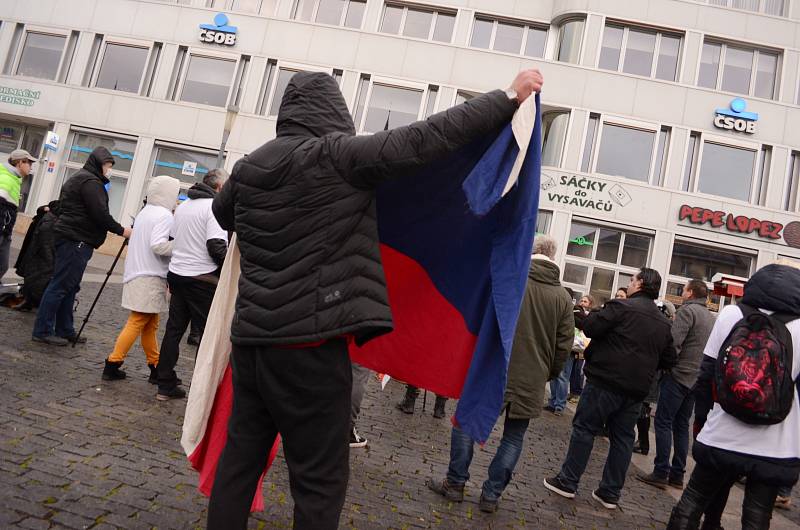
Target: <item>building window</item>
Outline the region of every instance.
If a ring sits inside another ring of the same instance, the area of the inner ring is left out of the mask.
[[[542,146],[542,165],[560,167],[567,135],[567,131],[570,117],[570,110],[547,111],[542,114],[543,135]]]
[[[580,59],[581,47],[584,28],[584,19],[569,19],[561,23],[559,30],[558,50],[555,56],[558,61],[577,64]]]
[[[58,75],[67,38],[65,35],[61,35],[33,32],[27,32],[16,71],[16,75],[52,80],[56,80]]]
[[[77,131],[73,131],[70,135],[67,159],[62,183],[69,179],[76,172],[83,167],[90,153],[97,147],[102,146],[107,148],[114,157],[115,162],[109,175],[110,186],[108,190],[109,200],[109,210],[112,216],[119,221],[131,168],[137,143],[136,138],[108,136]]]
[[[225,107],[231,87],[233,77],[237,64],[235,60],[199,55],[191,55],[189,59],[180,96],[181,101],[197,103],[221,107]]]
[[[361,28],[363,18],[366,8],[366,0],[297,0],[293,7],[291,17],[293,19],[354,28]]]
[[[614,24],[607,24],[605,28],[598,67],[600,68],[672,81],[676,81],[682,36],[654,30],[641,29]]]
[[[707,3],[714,5],[732,8],[778,16],[785,16],[785,0],[706,0]]]
[[[536,226],[535,230],[537,235],[549,234],[550,228],[552,223],[553,213],[552,211],[544,210],[538,210],[536,221]]]
[[[641,267],[645,267],[649,262],[653,241],[652,235],[632,232],[611,227],[599,226],[579,221],[573,221],[571,226],[562,278],[563,282],[579,294],[576,298],[589,292],[600,305],[611,299],[618,288],[627,286],[631,278]]]
[[[105,51],[102,58],[97,78],[95,82],[95,87],[134,93],[139,93],[149,52],[149,48],[108,42],[105,47]]]
[[[150,176],[166,175],[178,179],[181,183],[181,189],[185,190],[203,179],[208,172],[216,167],[217,151],[192,148],[186,148],[179,146],[163,144],[157,146],[151,167]],[[181,196],[185,199],[185,194],[182,190]]]
[[[262,4],[262,0],[207,0],[206,6],[209,7],[220,10],[227,10],[258,14],[261,10]],[[179,0],[179,2],[187,5],[191,5],[191,0]]]
[[[368,88],[368,93],[365,98],[364,110],[356,113],[364,115],[359,117],[362,123],[356,123],[356,129],[361,132],[373,133],[410,124],[420,119],[420,112],[424,98],[424,90],[420,89],[393,85],[373,81]]]
[[[525,55],[531,57],[543,57],[547,38],[548,27],[543,25],[533,25],[529,23],[496,20],[481,16],[476,16],[473,26],[473,30],[470,45],[476,48],[491,49],[502,52]]]
[[[790,158],[789,169],[783,203],[783,209],[787,211],[794,212],[800,209],[798,202],[799,193],[798,188],[800,185],[800,152],[793,151]]]
[[[670,127],[646,128],[644,126],[604,121],[599,135],[599,146],[595,149],[598,125],[601,121],[599,115],[591,114],[589,122],[581,170],[587,172],[591,170],[608,175],[620,176],[646,183],[658,184],[663,182],[671,132]],[[591,160],[595,160],[593,166]]]
[[[757,154],[756,150],[742,148],[735,146],[706,141],[703,144],[698,174],[696,191],[713,195],[746,201],[750,201]]]
[[[753,256],[742,253],[738,253],[713,247],[704,246],[680,240],[674,241],[669,273],[689,279],[698,279],[706,281],[711,281],[714,275],[718,273],[743,277],[749,277],[753,261]]]
[[[448,43],[451,43],[455,25],[456,11],[442,11],[437,9],[388,3],[385,6],[380,26],[380,32]]]
[[[705,41],[703,48],[697,85],[699,86],[769,99],[773,99],[777,96],[778,76],[780,53],[773,51],[762,50],[723,43]]]
[[[303,65],[286,64],[282,63],[279,68],[277,60],[270,59],[267,63],[264,73],[256,108],[256,113],[261,115],[274,116],[278,115],[284,94],[292,77],[298,72],[311,71],[319,71],[331,75],[340,85],[343,72],[338,69],[317,70],[313,67],[307,68]]]

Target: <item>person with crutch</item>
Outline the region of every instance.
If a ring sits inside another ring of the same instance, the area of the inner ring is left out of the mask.
[[[73,318],[73,304],[84,272],[93,251],[104,243],[108,231],[129,239],[132,233],[130,228],[121,226],[109,213],[107,186],[110,182],[107,176],[114,163],[114,158],[107,148],[100,146],[92,151],[82,169],[75,173],[63,186],[60,198],[61,215],[55,225],[55,262],[54,275],[43,295],[37,314],[31,340],[57,346],[64,346],[74,341],[85,342],[85,338],[79,337],[75,332]]]

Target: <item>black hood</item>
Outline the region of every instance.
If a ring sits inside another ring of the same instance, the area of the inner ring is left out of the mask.
[[[189,199],[213,199],[216,195],[216,191],[209,186],[201,182],[195,184],[188,190],[187,195]]]
[[[352,118],[337,84],[330,75],[318,72],[298,72],[290,80],[282,99],[277,121],[277,136],[291,136],[295,135],[318,137],[337,132],[354,135],[355,129]]]
[[[785,265],[772,264],[764,267],[755,273],[745,285],[744,290],[744,295],[741,300],[742,303],[750,306],[793,315],[800,315],[800,269]]]
[[[102,167],[105,162],[110,162],[113,164],[115,161],[113,156],[109,150],[102,146],[98,146],[92,151],[83,167],[86,170],[90,172],[102,180],[104,184],[109,182],[109,179],[103,175]]]

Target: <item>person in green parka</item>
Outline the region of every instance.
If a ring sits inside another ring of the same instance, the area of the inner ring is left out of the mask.
[[[16,149],[10,154],[7,163],[0,164],[0,280],[4,276],[9,267],[9,262],[12,232],[17,218],[17,212],[19,205],[22,179],[30,174],[32,165],[38,160],[31,156],[29,152],[23,149]]]

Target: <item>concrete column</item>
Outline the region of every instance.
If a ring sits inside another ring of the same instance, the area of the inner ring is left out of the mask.
[[[663,187],[674,190],[680,190],[682,182],[684,166],[684,159],[686,152],[690,131],[683,128],[673,128],[671,133],[670,140],[669,156],[666,176]]]
[[[573,110],[571,114],[571,123],[568,132],[568,136],[565,152],[563,158],[563,165],[564,169],[575,171],[579,171],[580,167],[584,144],[584,135],[588,118],[588,112],[584,110]]]
[[[798,84],[800,77],[800,52],[793,50],[786,50],[783,55],[782,62],[782,73],[780,81],[781,86],[780,95],[780,101],[789,104],[794,104],[798,95]]]
[[[784,194],[787,188],[788,170],[789,161],[791,154],[789,148],[779,147],[773,147],[770,168],[766,181],[763,185],[767,187],[766,194],[765,207],[779,210],[783,209],[784,203]]]
[[[658,230],[655,235],[650,263],[649,267],[659,272],[662,277],[662,287],[660,293],[661,297],[665,292],[667,283],[666,279],[669,274],[669,268],[671,257],[671,247],[674,236],[674,232],[664,231]]]
[[[696,84],[696,74],[702,51],[703,34],[692,31],[687,31],[683,43],[683,48],[681,52],[682,62],[682,66],[678,81],[684,83],[692,85]]]
[[[464,9],[460,9],[457,14],[454,33],[455,33],[453,43],[458,46],[467,46],[469,42],[471,28],[475,13],[473,10]]]
[[[584,66],[595,67],[601,43],[602,33],[604,26],[605,17],[593,14],[586,18],[582,47],[582,53],[581,64]]]
[[[157,66],[153,83],[152,96],[155,99],[166,99],[168,90],[176,59],[178,50],[178,45],[169,43],[165,43],[162,49],[161,57]]]
[[[124,226],[130,226],[131,218],[136,216],[142,207],[142,200],[145,196],[148,183],[151,176],[151,170],[150,166],[155,139],[152,137],[145,137],[141,136],[138,141],[134,152],[134,156],[128,180],[126,194],[125,198],[118,221]]]

